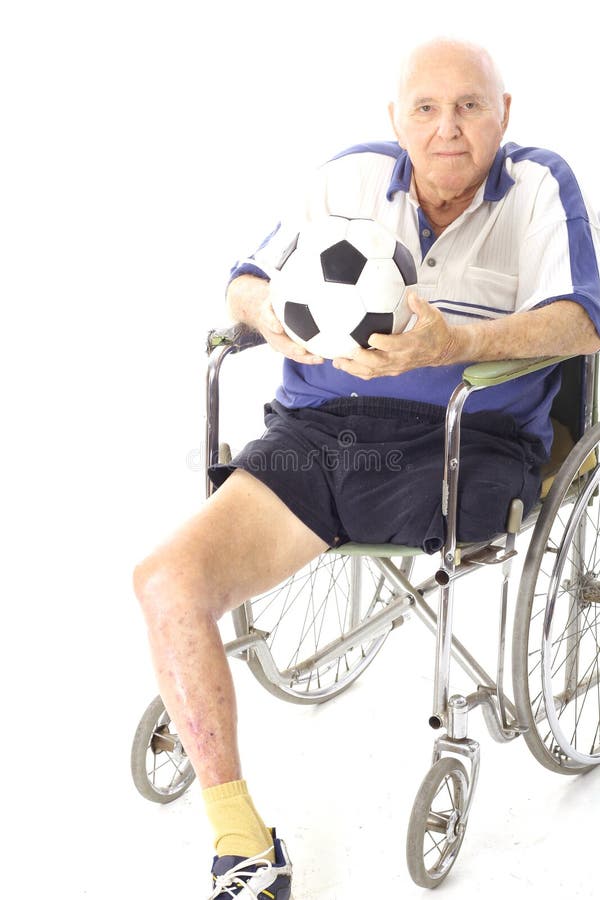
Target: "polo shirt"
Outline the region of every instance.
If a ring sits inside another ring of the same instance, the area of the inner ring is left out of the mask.
[[[305,222],[326,215],[373,218],[392,231],[411,252],[417,265],[417,294],[435,306],[452,323],[495,319],[562,299],[570,299],[584,306],[600,335],[599,223],[583,196],[573,172],[562,158],[547,150],[509,143],[499,148],[488,175],[467,209],[436,238],[416,196],[411,162],[405,150],[392,141],[357,145],[343,152],[318,169],[289,214],[251,256],[233,266],[231,278],[248,273],[266,278]],[[317,407],[329,399],[346,396],[383,396],[446,405],[467,364],[418,368],[399,375],[364,380],[333,368],[330,361],[311,367],[285,358],[277,399],[287,407]],[[551,441],[550,406],[560,384],[560,372],[556,367],[471,394],[465,407],[466,411],[500,410],[513,416],[521,430],[540,438],[548,450]]]

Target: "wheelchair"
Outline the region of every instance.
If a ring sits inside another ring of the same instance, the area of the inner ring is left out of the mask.
[[[600,435],[596,404],[598,357],[593,355],[483,363],[467,367],[447,406],[442,503],[447,536],[438,561],[414,547],[349,543],[329,550],[275,589],[251,600],[231,614],[236,637],[225,645],[227,655],[245,661],[258,681],[276,697],[299,704],[321,704],[346,690],[374,660],[389,635],[409,618],[419,619],[435,636],[434,691],[429,725],[437,732],[431,766],[417,792],[407,830],[406,857],[411,879],[424,888],[436,888],[449,874],[461,850],[481,764],[479,743],[468,736],[468,714],[479,706],[492,739],[504,743],[522,737],[538,762],[555,773],[573,775],[587,772],[600,763]],[[544,470],[540,501],[524,519],[521,500],[512,501],[504,533],[482,543],[459,544],[456,534],[457,489],[460,466],[460,413],[469,394],[557,363],[562,366],[562,385],[552,408],[554,436],[551,458]],[[143,714],[133,741],[131,764],[134,783],[144,798],[166,804],[181,795],[193,780],[194,772],[159,696]],[[496,671],[491,675],[452,632],[455,586],[464,577],[485,567],[496,568],[499,584]],[[219,434],[220,374],[225,358],[265,343],[261,336],[240,326],[208,334],[206,465],[230,461],[231,451]],[[512,700],[506,691],[508,597],[513,561],[518,552],[524,554],[514,613],[512,641]],[[472,693],[450,693],[451,660],[460,667],[474,685]],[[411,575],[418,556],[436,565],[435,570],[417,584]],[[519,536],[529,537],[527,550],[516,550]],[[207,495],[213,489],[207,475]],[[429,598],[437,597],[437,610]]]

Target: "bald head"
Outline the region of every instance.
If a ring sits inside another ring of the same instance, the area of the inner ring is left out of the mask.
[[[473,43],[450,38],[436,38],[414,48],[402,61],[398,78],[397,97],[398,104],[402,106],[406,99],[407,88],[414,79],[416,73],[420,72],[423,67],[442,67],[460,60],[466,65],[478,68],[489,86],[491,98],[502,114],[504,107],[504,81],[497,65],[486,49]]]

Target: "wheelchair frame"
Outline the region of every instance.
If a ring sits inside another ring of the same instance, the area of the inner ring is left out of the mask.
[[[350,562],[349,595],[340,632],[304,660],[281,668],[269,645],[270,630],[255,627],[252,599],[232,614],[237,637],[225,645],[227,655],[245,660],[264,686],[278,696],[298,702],[323,702],[346,688],[369,664],[391,631],[414,613],[436,637],[433,702],[430,727],[446,731],[435,740],[432,765],[417,794],[408,829],[407,860],[412,880],[424,887],[435,887],[447,876],[460,851],[479,773],[480,745],[468,737],[468,714],[480,706],[488,729],[494,740],[507,743],[524,734],[537,758],[547,767],[568,773],[586,772],[600,762],[600,736],[587,753],[579,751],[560,729],[559,712],[600,683],[598,656],[589,679],[580,683],[577,665],[565,665],[563,690],[554,694],[552,625],[566,557],[574,541],[576,557],[585,561],[586,510],[600,485],[600,426],[596,425],[597,356],[582,357],[582,396],[578,429],[583,435],[569,455],[571,474],[566,469],[558,488],[548,494],[549,512],[579,491],[562,543],[558,548],[544,621],[541,660],[543,709],[534,716],[529,684],[518,687],[513,676],[514,702],[505,694],[507,605],[511,569],[517,535],[533,527],[549,533],[536,548],[538,556],[550,548],[550,528],[541,503],[522,521],[522,501],[512,501],[505,534],[484,542],[459,546],[456,533],[461,412],[472,392],[572,358],[565,357],[480,364],[468,367],[449,401],[446,418],[446,442],[441,506],[446,525],[446,538],[437,572],[417,586],[409,580],[413,557],[422,553],[419,549],[384,545],[346,544],[324,555]],[[138,726],[131,756],[135,784],[144,796],[164,803],[180,795],[195,776],[177,736],[170,731],[168,715],[157,697]],[[452,633],[455,583],[466,574],[485,565],[498,565],[502,572],[496,674],[493,678]],[[207,468],[219,461],[228,461],[228,447],[219,444],[220,374],[225,357],[264,343],[262,337],[240,325],[228,330],[210,332],[208,342],[206,441],[207,497],[213,492]],[[588,599],[571,601],[565,643],[567,657],[579,658],[581,638],[578,624],[587,604],[600,611],[600,582],[587,572],[585,585],[578,584],[576,594]],[[360,610],[363,559],[369,560],[392,593],[380,603],[381,580],[364,618]],[[452,658],[477,686],[471,694],[450,694],[450,674]],[[176,772],[166,787],[157,787],[152,766],[161,752],[170,756]],[[553,734],[548,752],[533,735],[539,721],[548,721]],[[358,659],[341,679],[337,677],[336,662],[355,651]],[[441,791],[452,798],[451,809],[436,810]],[[515,623],[513,647],[519,646],[519,659],[527,656]],[[435,592],[439,598],[437,614],[425,600]],[[320,671],[335,675],[333,684],[322,685]],[[469,773],[460,760],[469,761]],[[528,681],[521,670],[519,681]],[[316,671],[316,686],[310,681]]]

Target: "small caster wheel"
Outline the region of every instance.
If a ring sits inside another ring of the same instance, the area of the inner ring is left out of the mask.
[[[171,721],[160,696],[157,696],[147,708],[138,725],[133,742],[131,756],[131,768],[134,784],[143,797],[154,802],[167,803],[176,799],[185,792],[194,779],[195,772],[176,733],[170,730]]]
[[[466,767],[455,758],[445,757],[435,763],[423,781],[416,795],[408,827],[406,852],[408,868],[413,881],[421,887],[435,888],[444,880],[455,862],[463,840],[466,824],[464,817],[469,783]]]

